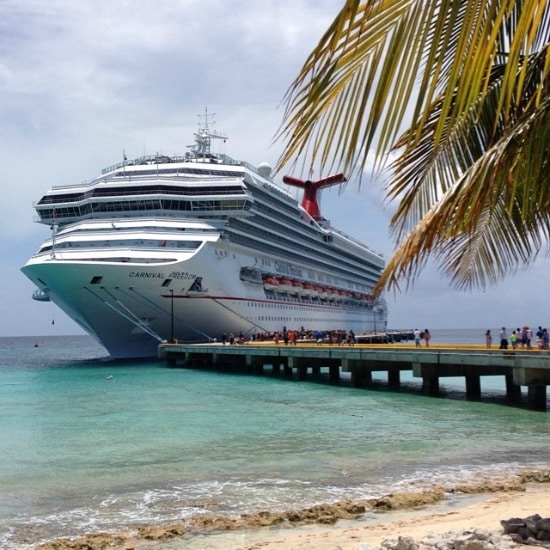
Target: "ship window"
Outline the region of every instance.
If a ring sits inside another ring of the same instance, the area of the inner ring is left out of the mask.
[[[103,277],[101,276],[95,276],[91,278],[90,284],[94,284],[93,285],[101,283]]]
[[[170,284],[172,280],[173,279],[165,279],[162,284],[161,286],[164,287],[168,287]]]

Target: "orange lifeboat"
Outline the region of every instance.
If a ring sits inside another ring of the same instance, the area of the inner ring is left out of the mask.
[[[302,294],[304,289],[304,287],[303,283],[297,280],[293,280],[292,282],[293,288],[295,293]]]
[[[264,288],[268,290],[277,290],[280,285],[279,281],[274,277],[272,276],[268,276],[263,279]]]
[[[304,296],[310,296],[316,292],[313,284],[307,282],[303,284],[303,288],[302,293]]]
[[[291,280],[286,278],[282,278],[278,280],[280,284],[279,289],[280,291],[289,292],[293,292],[294,290],[293,284]]]
[[[319,285],[315,284],[313,285],[314,293],[313,295],[317,297],[320,297],[323,291],[323,287]]]
[[[339,299],[340,296],[338,290],[334,288],[331,287],[329,290],[329,298],[334,300],[335,299]]]

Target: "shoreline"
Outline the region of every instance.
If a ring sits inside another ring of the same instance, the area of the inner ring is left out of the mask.
[[[468,497],[452,503],[428,506],[424,508],[383,513],[376,517],[369,516],[358,520],[343,520],[332,526],[316,525],[305,525],[292,528],[281,528],[261,530],[248,530],[243,533],[232,532],[228,533],[202,534],[190,539],[147,543],[136,545],[135,550],[321,550],[378,550],[384,541],[396,540],[400,537],[413,537],[417,543],[426,537],[435,536],[448,540],[478,528],[500,536],[504,533],[499,520],[519,516],[524,517],[550,509],[550,488],[533,485],[524,492],[502,492]],[[517,544],[520,549],[540,549],[541,545]]]
[[[396,493],[364,501],[344,501],[281,513],[259,512],[231,518],[214,515],[205,515],[167,524],[155,524],[124,532],[91,534],[77,538],[61,538],[36,546],[37,550],[97,550],[106,548],[120,550],[316,550],[322,548],[345,550],[358,550],[363,545],[370,550],[378,549],[383,541],[400,537],[412,537],[418,542],[425,537],[435,535],[446,539],[478,528],[500,537],[505,533],[499,521],[539,514],[543,517],[550,517],[550,469],[524,472],[507,480],[456,485],[452,487],[436,487],[416,492]],[[517,544],[521,549],[541,548],[541,545]]]

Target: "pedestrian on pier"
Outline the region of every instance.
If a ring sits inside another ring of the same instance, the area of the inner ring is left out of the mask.
[[[431,339],[431,335],[428,329],[426,328],[424,331],[424,338],[426,346],[427,347],[429,347],[429,343]]]
[[[543,327],[539,326],[535,335],[537,339],[537,345],[538,349],[543,349],[543,335],[542,328]]]
[[[533,332],[531,328],[527,326],[524,327],[525,341],[525,347],[528,349],[532,349],[532,344]]]
[[[499,335],[500,339],[500,348],[498,349],[508,349],[508,336],[506,331],[506,327],[502,327],[502,328]]]
[[[413,335],[414,333],[414,339],[416,347],[419,348],[421,347],[421,343],[420,342],[421,338],[420,331],[417,329],[415,329]]]
[[[487,349],[491,349],[492,345],[492,335],[490,330],[488,329],[485,334],[486,344]]]
[[[518,328],[517,327],[516,332],[518,339],[518,344],[521,348],[525,348],[526,344],[526,335],[524,329]]]
[[[296,342],[297,338],[296,333],[294,330],[290,330],[289,332],[288,330],[288,339],[291,345],[296,345]]]

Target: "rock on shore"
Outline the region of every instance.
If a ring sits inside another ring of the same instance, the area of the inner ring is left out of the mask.
[[[544,543],[550,548],[550,518],[542,518],[538,513],[524,518],[511,518],[507,520],[500,520],[505,533],[509,534],[513,540],[523,543],[532,544],[539,544]]]
[[[450,532],[440,535],[433,535],[418,541],[411,537],[401,536],[396,539],[387,539],[378,547],[374,547],[367,544],[361,544],[358,550],[510,550],[518,547],[509,535],[492,532],[481,529],[474,529],[469,531],[457,532]]]

